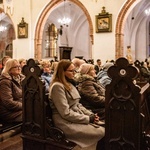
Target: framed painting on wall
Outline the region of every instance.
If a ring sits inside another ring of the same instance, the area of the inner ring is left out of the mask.
[[[27,38],[28,36],[28,25],[25,21],[24,23],[24,18],[22,18],[21,23],[18,24],[18,38]]]
[[[102,7],[102,12],[98,14],[100,15],[96,15],[96,23],[95,21],[96,25],[96,33],[107,32],[112,32],[112,14],[108,14],[110,13],[106,12],[105,7]]]

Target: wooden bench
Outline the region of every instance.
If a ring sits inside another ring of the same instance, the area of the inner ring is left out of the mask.
[[[150,148],[149,121],[149,109],[147,105],[149,90],[150,89],[149,84],[142,84],[141,87],[134,84],[133,81],[138,75],[138,71],[135,67],[131,66],[125,58],[119,58],[114,66],[110,67],[108,71],[108,75],[113,79],[110,85],[106,86],[106,113],[105,124],[106,128],[105,145],[105,150],[124,150],[147,150]],[[23,82],[23,125],[22,130],[23,146],[23,150],[34,150],[32,149],[41,150],[71,150],[77,145],[67,140],[63,132],[59,129],[54,126],[52,118],[52,114],[51,109],[49,105],[48,99],[48,95],[45,95],[45,88],[44,84],[41,79],[41,72],[40,68],[36,65],[33,59],[29,59],[26,66],[23,69],[23,73],[27,76]]]
[[[21,129],[22,123],[10,123],[0,122],[0,142],[1,142],[9,138],[10,137],[11,137],[19,133],[21,133]]]
[[[11,130],[22,126],[22,123],[7,123],[1,122],[0,125],[0,134]]]
[[[149,109],[147,103],[150,99],[148,98],[150,86],[149,83],[142,84],[138,84],[142,87],[140,87],[134,83],[139,74],[137,68],[130,65],[126,58],[120,58],[116,60],[116,64],[114,66],[110,67],[108,71],[108,75],[112,78],[112,80],[110,84],[106,86],[106,108],[105,129],[106,133],[105,134],[105,138],[106,150],[119,150],[117,149],[124,150],[149,150],[150,148],[150,122]]]
[[[72,150],[76,145],[75,143],[68,141],[65,137],[64,132],[54,126],[52,118],[52,114],[50,106],[48,100],[48,95],[45,95],[45,89],[44,82],[42,82],[41,77],[41,72],[42,74],[40,67],[36,65],[35,61],[33,59],[29,59],[26,66],[24,66],[23,71],[26,77],[24,81],[23,82],[23,125],[22,130],[23,146],[23,150],[51,150],[49,149],[56,150]]]

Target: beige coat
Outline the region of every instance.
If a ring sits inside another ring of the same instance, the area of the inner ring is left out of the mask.
[[[71,91],[67,91],[61,83],[57,82],[55,83],[54,83],[50,90],[50,97],[51,101],[50,102],[53,114],[53,119],[55,126],[61,129],[65,134],[67,139],[74,142],[80,146],[83,147],[87,147],[97,142],[102,138],[104,137],[105,131],[104,127],[101,127],[101,126],[97,128],[93,126],[89,123],[89,115],[93,114],[92,113],[92,112],[86,109],[79,103],[80,97],[80,96],[76,88],[73,85]]]

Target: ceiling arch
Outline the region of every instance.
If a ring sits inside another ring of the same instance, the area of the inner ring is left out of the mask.
[[[35,50],[35,58],[37,59],[41,59],[42,55],[42,41],[44,28],[48,18],[49,18],[50,13],[56,8],[56,6],[65,1],[63,0],[54,0],[52,1],[46,5],[46,6],[40,16],[38,20],[37,25],[35,31],[35,40],[34,44]],[[91,43],[93,44],[93,26],[91,18],[88,12],[82,3],[78,0],[67,0],[75,4],[82,9],[84,13],[87,18],[89,24],[90,32]]]
[[[142,1],[143,0],[128,0],[124,5],[121,10],[118,16],[116,24],[115,36],[116,46],[116,59],[120,57],[123,57],[124,55],[124,29],[127,18],[129,14],[138,3]],[[145,8],[148,3],[148,0],[146,0],[142,2],[146,4],[145,5],[144,4]],[[142,8],[138,10],[138,14],[141,10],[141,9],[145,9],[143,8]]]

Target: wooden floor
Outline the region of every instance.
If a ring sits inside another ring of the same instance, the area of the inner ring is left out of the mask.
[[[21,134],[18,134],[14,136],[9,138],[6,140],[2,142],[0,142],[0,150],[23,150],[22,145],[22,141]]]
[[[6,140],[2,142],[0,142],[0,150],[23,150],[22,143],[21,133],[16,135],[12,137],[11,137]],[[73,150],[81,150],[79,147],[75,147],[75,149]],[[82,150],[89,150],[89,149],[90,148],[85,148],[85,149]],[[91,150],[94,148],[91,149],[91,148],[90,149]]]
[[[22,145],[22,141],[21,134],[17,134],[19,135],[16,135],[12,137],[11,137],[6,140],[2,142],[0,142],[0,150],[23,150]],[[93,145],[87,148],[81,149],[84,150],[91,150],[95,149],[96,145]],[[76,148],[73,150],[82,150],[78,147],[74,147]]]

